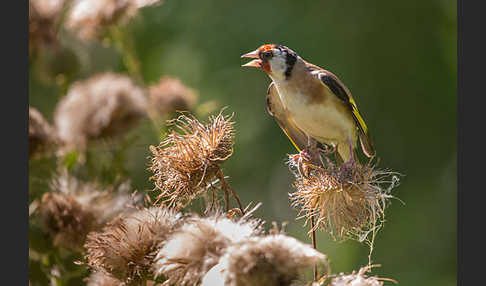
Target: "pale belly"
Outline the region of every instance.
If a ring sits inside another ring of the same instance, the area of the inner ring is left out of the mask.
[[[334,145],[347,142],[348,136],[354,147],[356,143],[357,135],[354,121],[350,115],[342,112],[339,112],[332,106],[320,104],[311,104],[304,101],[305,97],[298,94],[288,94],[288,93],[278,91],[283,104],[288,110],[298,127],[309,136],[320,142]],[[337,104],[341,104],[339,101]]]

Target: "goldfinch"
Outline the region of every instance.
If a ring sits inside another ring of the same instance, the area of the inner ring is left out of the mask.
[[[241,56],[243,58],[255,58],[243,67],[255,67],[264,70],[272,80],[267,91],[267,110],[276,120],[278,124],[299,152],[308,152],[312,155],[322,144],[333,146],[339,156],[335,156],[341,161],[348,162],[354,159],[354,151],[357,145],[357,140],[359,135],[361,147],[365,155],[370,158],[374,156],[375,152],[368,129],[349,90],[334,74],[317,66],[307,62],[289,48],[281,45],[265,44],[256,50]]]

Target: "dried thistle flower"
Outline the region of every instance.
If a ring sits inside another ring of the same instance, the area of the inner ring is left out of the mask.
[[[137,8],[141,8],[150,6],[154,6],[162,4],[165,1],[163,0],[133,0],[135,3]]]
[[[80,204],[73,197],[58,193],[48,192],[43,195],[41,204],[39,209],[44,228],[53,236],[53,241],[54,245],[61,245],[69,249],[80,250],[86,236],[91,230],[95,229],[99,226],[96,220],[94,213],[86,209]]]
[[[44,194],[38,209],[40,218],[44,229],[52,235],[54,244],[59,245],[72,250],[81,250],[87,235],[91,231],[99,229],[104,223],[126,209],[127,205],[135,199],[129,193],[130,188],[128,183],[121,184],[117,191],[101,191],[99,186],[94,183],[89,183],[81,182],[73,177],[63,173],[54,180],[51,184],[51,191]]]
[[[384,216],[387,199],[392,197],[389,193],[398,181],[393,172],[379,170],[369,164],[363,165],[356,162],[351,164],[346,163],[337,166],[329,162],[327,167],[316,166],[305,160],[296,160],[297,156],[290,156],[290,166],[296,177],[294,184],[296,192],[290,194],[293,206],[300,207],[300,211],[309,220],[315,217],[316,221],[313,231],[319,228],[329,232],[335,239],[354,238],[360,241],[366,240],[370,231],[374,235],[381,226]],[[391,183],[388,188],[383,188],[382,183]],[[391,181],[386,180],[391,176]]]
[[[331,279],[328,285],[331,286],[345,286],[349,285],[356,286],[381,286],[385,283],[382,281],[391,281],[396,283],[396,281],[386,278],[380,278],[375,276],[369,277],[364,274],[370,270],[371,266],[364,266],[358,272],[354,271],[350,274],[344,274],[342,273]]]
[[[299,276],[304,270],[309,268],[316,264],[327,264],[325,255],[315,250],[309,245],[300,242],[294,238],[281,234],[276,234],[263,237],[254,237],[228,248],[226,253],[215,267],[209,271],[203,280],[202,286],[217,285],[239,286],[270,285],[291,285]]]
[[[87,265],[91,268],[96,271],[107,273],[117,279],[129,285],[138,285],[142,282],[152,278],[151,267],[158,244],[164,240],[174,229],[178,224],[181,219],[181,215],[170,210],[163,208],[152,207],[148,209],[144,209],[128,215],[123,215],[113,220],[106,225],[101,232],[93,232],[88,235],[86,245],[85,243]]]
[[[62,11],[65,5],[66,5],[71,1],[61,0],[29,0],[29,51],[31,54],[33,50],[39,47],[43,49],[44,45],[54,43],[57,39],[58,29],[61,18]]]
[[[74,83],[69,89],[66,97],[61,100],[56,107],[54,118],[55,125],[59,139],[65,144],[68,149],[75,147],[81,149],[85,148],[89,139],[108,137],[120,134],[124,132],[139,119],[145,115],[146,107],[146,99],[143,90],[134,85],[130,78],[126,76],[112,73],[102,73],[85,80]]]
[[[163,76],[158,83],[149,87],[149,99],[151,111],[155,114],[161,117],[167,116],[170,112],[186,110],[195,105],[197,98],[196,93],[193,89],[186,87],[178,78],[167,76]]]
[[[188,219],[184,225],[170,236],[158,253],[155,260],[154,271],[158,276],[162,275],[167,278],[164,285],[194,285],[199,282],[206,272],[212,267],[217,264],[219,259],[224,253],[226,248],[232,244],[240,242],[260,233],[259,220],[253,220],[243,217],[236,221],[220,215],[217,215],[212,217],[206,218],[193,217]]]
[[[75,0],[67,16],[66,23],[66,28],[75,32],[81,39],[92,39],[98,36],[99,33],[102,28],[116,24],[135,15],[137,9],[137,5],[136,1],[130,0]]]
[[[87,282],[87,286],[120,286],[124,285],[124,283],[103,272],[94,272],[88,277]]]
[[[150,146],[152,154],[150,170],[155,174],[151,178],[161,193],[158,197],[167,203],[170,207],[181,208],[187,205],[191,200],[211,187],[216,179],[220,180],[223,189],[227,195],[226,202],[228,207],[229,193],[233,192],[226,183],[220,165],[233,154],[233,140],[234,132],[231,117],[224,117],[220,112],[218,116],[209,118],[209,124],[204,125],[192,116],[180,115],[176,121],[175,128],[182,132],[178,133],[173,130],[158,147]],[[237,198],[234,192],[233,197]]]
[[[29,0],[29,4],[35,11],[43,16],[48,17],[53,17],[61,11],[64,5],[71,1],[67,0],[69,1],[63,0]]]
[[[49,124],[38,110],[34,108],[29,106],[29,158],[32,158],[39,154],[43,153],[45,151],[50,147],[55,145],[56,141],[53,128]]]

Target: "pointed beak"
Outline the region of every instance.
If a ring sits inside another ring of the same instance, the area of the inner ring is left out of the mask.
[[[251,67],[262,68],[262,61],[258,59],[254,59],[256,60],[253,60],[247,63],[242,65],[242,67]]]
[[[255,58],[255,59],[259,58],[258,52],[260,51],[256,50],[251,52],[250,52],[241,56],[241,58]]]
[[[262,62],[259,58],[259,54],[258,56],[259,51],[257,50],[250,52],[241,56],[241,58],[251,58],[255,59],[241,66],[244,67],[251,67],[262,68]]]

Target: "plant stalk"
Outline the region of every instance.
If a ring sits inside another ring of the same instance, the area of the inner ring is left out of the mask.
[[[311,229],[311,233],[312,247],[317,250],[316,242],[315,225],[314,217],[311,217],[310,224]],[[318,273],[317,264],[314,264],[314,281],[317,281],[318,279]]]

